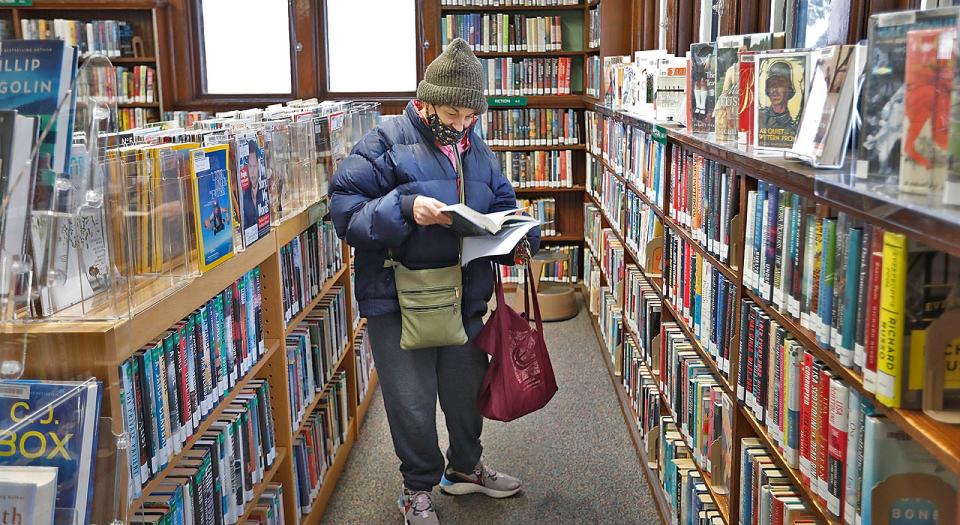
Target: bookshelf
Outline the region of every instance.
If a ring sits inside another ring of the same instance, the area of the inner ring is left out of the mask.
[[[24,38],[21,21],[37,19],[63,19],[85,21],[109,19],[125,21],[132,26],[136,55],[109,57],[112,65],[130,68],[148,65],[154,72],[153,94],[155,102],[117,103],[118,112],[142,110],[146,122],[156,122],[162,119],[164,111],[162,66],[161,62],[168,52],[162,39],[158,38],[157,27],[158,18],[164,15],[158,12],[167,10],[168,0],[33,0],[30,6],[0,6],[0,18],[9,21],[15,38]],[[80,57],[80,65],[85,61],[85,57]]]
[[[955,240],[960,231],[953,226],[950,217],[934,216],[930,211],[903,206],[893,207],[894,213],[883,215],[871,214],[872,206],[859,204],[870,201],[856,190],[837,185],[824,194],[815,178],[816,171],[788,161],[765,159],[753,154],[750,150],[715,142],[682,129],[666,127],[667,147],[688,149],[736,170],[744,191],[762,181],[772,183],[800,195],[811,202],[823,204],[889,230],[902,233],[944,251],[955,254],[960,253],[960,244]],[[822,347],[813,333],[769,304],[744,284],[740,254],[731,254],[731,265],[723,264],[694,240],[689,231],[670,218],[663,208],[657,207],[639,188],[623,179],[621,171],[588,148],[588,153],[625,183],[626,190],[636,193],[662,221],[665,229],[669,229],[689,244],[695,252],[736,285],[737,293],[735,318],[739,318],[740,297],[749,298],[767,315],[785,329],[832,372],[874,405],[877,413],[883,414],[955,474],[960,472],[960,427],[932,420],[920,411],[890,408],[883,405],[865,388],[860,374],[841,364],[836,354]],[[757,437],[764,443],[775,463],[789,475],[796,489],[802,493],[821,522],[840,524],[843,520],[832,516],[812,491],[801,483],[798,469],[790,469],[769,432],[744,406],[738,403],[734,423],[733,458],[739,458],[739,437]],[[695,337],[692,329],[665,295],[656,278],[647,278],[662,301],[664,319],[675,322],[707,365],[725,393],[735,400],[736,370],[732,370],[728,380]],[[642,117],[595,104],[592,109],[603,116],[651,132],[657,125]],[[624,247],[625,258],[641,267],[643,263],[624,241],[620,224],[607,215],[599,200],[588,194],[586,198],[600,209],[605,225],[613,225],[613,231]],[[738,509],[729,503],[738,501],[738,473],[734,471],[730,498],[716,498],[726,522],[736,522]],[[624,411],[632,427],[637,418],[624,406]],[[740,199],[740,213],[745,213],[746,199]],[[653,491],[662,490],[654,477]],[[615,372],[612,380],[623,390]],[[739,334],[735,334],[734,353],[738,346]],[[626,337],[634,336],[625,328]]]

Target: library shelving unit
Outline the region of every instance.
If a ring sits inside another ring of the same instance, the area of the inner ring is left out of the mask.
[[[713,141],[711,137],[692,133],[682,128],[657,126],[652,120],[602,105],[599,101],[588,105],[588,110],[649,134],[662,133],[666,138],[664,181],[668,180],[670,150],[682,148],[732,169],[740,181],[739,213],[744,216],[747,204],[746,193],[756,189],[760,180],[799,195],[808,202],[821,204],[887,230],[903,234],[935,249],[960,256],[960,222],[951,214],[895,202],[864,190],[834,181],[837,177],[795,162],[755,155],[751,149]],[[739,319],[741,298],[750,299],[768,316],[791,334],[800,345],[874,406],[877,413],[884,415],[924,448],[953,474],[960,474],[960,426],[939,422],[919,411],[890,408],[879,402],[874,394],[867,390],[859,373],[842,365],[835,353],[818,344],[816,335],[754,293],[750,287],[744,284],[742,250],[731,252],[729,264],[723,264],[699,243],[686,228],[669,217],[670,201],[676,196],[667,193],[662,208],[627,179],[623,172],[588,147],[588,153],[653,211],[666,230],[686,241],[699,256],[721,272],[737,289],[733,319]],[[778,467],[789,476],[796,490],[800,491],[819,521],[838,525],[844,521],[830,514],[821,500],[802,483],[798,470],[790,468],[766,426],[758,421],[736,398],[739,322],[735,323],[730,359],[730,373],[725,376],[665,295],[664,286],[656,270],[647,267],[628,246],[622,234],[623,226],[617,218],[609,217],[598,199],[587,193],[587,199],[599,209],[604,227],[610,227],[623,245],[625,260],[638,266],[662,302],[662,321],[678,324],[694,349],[708,366],[717,382],[736,407],[733,425],[729,494],[713,494],[726,523],[738,523],[740,438],[758,437]],[[622,365],[601,349],[620,399],[623,415],[631,430],[642,466],[647,467],[647,444],[638,427],[638,416],[619,376]],[[668,516],[669,506],[656,472],[644,468],[662,516]],[[744,222],[735,223],[731,238],[744,238]],[[597,316],[590,315],[602,347],[604,336]],[[661,415],[669,414],[669,403],[661,398]],[[709,473],[701,471],[710,491],[714,492]],[[603,269],[593,251],[585,257],[595,257],[595,266]],[[623,337],[636,337],[624,326]],[[624,54],[630,50],[621,48],[609,54]],[[609,276],[601,275],[601,284],[608,283]],[[664,254],[664,268],[668,265],[669,252]],[[601,30],[601,40],[608,36]]]
[[[117,107],[119,111],[138,108],[154,110],[156,120],[160,120],[163,114],[162,85],[161,65],[158,58],[168,54],[157,34],[158,18],[166,16],[167,0],[34,0],[28,5],[8,5],[0,6],[0,19],[6,19],[11,25],[15,38],[23,38],[21,20],[38,19],[65,19],[86,21],[107,19],[124,20],[132,26],[134,37],[142,41],[142,55],[132,56],[108,57],[115,66],[132,67],[142,65],[151,66],[155,72],[155,102],[149,103],[138,102],[118,103]]]
[[[24,355],[38,357],[24,359],[24,376],[37,379],[68,380],[95,377],[103,383],[101,416],[112,419],[115,435],[123,433],[119,365],[138,349],[148,344],[252,269],[259,267],[261,273],[263,324],[266,351],[261,358],[224,398],[207,415],[179,454],[171,456],[167,467],[143,487],[145,493],[159,484],[183,460],[186,453],[252,379],[266,379],[270,385],[271,409],[274,417],[277,451],[276,460],[254,488],[255,498],[248,504],[244,515],[249,515],[268,482],[283,483],[284,516],[300,516],[300,509],[296,507],[293,446],[297,429],[291,427],[285,335],[337,284],[345,288],[347,316],[350,326],[346,347],[333,372],[344,371],[347,378],[349,431],[323,481],[309,514],[302,516],[302,523],[319,523],[365,417],[377,380],[375,370],[368,382],[366,395],[358,399],[354,340],[365,328],[365,320],[351,321],[357,315],[352,311],[351,264],[348,247],[341,242],[343,266],[324,283],[319,293],[289,325],[284,324],[280,249],[326,214],[327,202],[325,198],[283,221],[249,248],[129,317],[119,321],[29,324],[24,329],[29,335]],[[134,498],[128,505],[127,486],[123,481],[114,500],[127,508],[127,517],[140,507],[141,501]],[[93,523],[108,523],[116,514],[111,505],[94,505]],[[112,487],[102,487],[99,477],[94,497],[98,503],[112,499],[100,491],[112,491]],[[321,398],[318,392],[313,405]]]
[[[573,4],[552,6],[535,6],[513,5],[491,6],[447,5],[447,1],[440,1],[438,12],[441,20],[447,15],[482,14],[520,14],[532,16],[560,16],[562,23],[562,50],[535,52],[521,51],[475,52],[479,59],[510,57],[514,59],[568,57],[572,59],[571,95],[488,96],[490,110],[522,108],[553,108],[578,110],[580,144],[552,146],[491,146],[494,152],[570,151],[572,155],[572,187],[531,187],[515,188],[518,197],[523,199],[552,198],[556,200],[556,229],[559,235],[542,237],[542,242],[547,245],[557,243],[583,245],[583,214],[582,205],[585,188],[585,155],[583,110],[588,104],[584,97],[586,74],[585,66],[588,56],[597,55],[600,50],[588,48],[589,9],[594,6],[581,1]],[[444,42],[444,35],[439,34],[441,25],[437,19],[435,41]],[[577,261],[578,266],[582,267],[582,261]]]

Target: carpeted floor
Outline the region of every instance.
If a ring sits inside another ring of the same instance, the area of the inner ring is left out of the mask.
[[[587,313],[582,309],[580,315],[573,320],[545,325],[546,336],[560,390],[545,409],[511,423],[485,422],[483,440],[488,463],[523,480],[525,489],[517,496],[503,500],[493,500],[480,495],[454,497],[443,495],[435,488],[434,502],[442,524],[655,524],[660,522],[605,366]],[[381,396],[378,391],[323,520],[327,524],[397,524],[403,521],[395,502],[401,485],[399,461],[394,454]],[[441,450],[446,450],[446,432],[438,406],[438,427],[441,438]]]

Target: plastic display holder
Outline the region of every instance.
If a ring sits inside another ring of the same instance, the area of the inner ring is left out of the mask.
[[[14,453],[0,456],[0,467],[18,467],[30,470],[56,470],[56,488],[52,501],[34,501],[33,506],[26,509],[24,523],[30,522],[31,513],[49,511],[57,524],[98,524],[119,525],[127,522],[127,505],[122,500],[121,484],[127,479],[127,440],[125,434],[114,429],[120,428],[111,417],[100,417],[105,385],[93,378],[81,381],[40,381],[3,376],[0,383],[0,446]]]

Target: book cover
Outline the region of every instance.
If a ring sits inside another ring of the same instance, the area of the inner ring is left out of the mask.
[[[861,503],[863,524],[877,523],[894,516],[912,516],[925,517],[927,523],[956,523],[957,480],[955,474],[950,473],[920,445],[883,416],[870,416],[865,418],[863,471]],[[898,523],[891,520],[886,523]]]
[[[57,175],[66,173],[70,162],[70,148],[73,131],[73,100],[64,100],[67,95],[75,96],[70,88],[76,75],[77,61],[77,49],[62,40],[5,40],[0,48],[0,82],[4,95],[5,109],[17,109],[22,115],[39,117],[41,134],[43,141],[40,149],[39,168],[42,174],[38,186],[35,203],[43,209],[49,209],[53,180]],[[56,112],[62,106],[64,111]]]
[[[753,140],[753,129],[755,125],[755,115],[754,110],[755,98],[755,52],[745,52],[739,54],[739,112],[738,135],[738,143],[742,145],[751,145]]]
[[[903,380],[903,347],[907,266],[907,243],[904,235],[892,232],[885,232],[883,242],[883,255],[880,298],[879,305],[879,320],[877,354],[876,394],[879,401],[888,406],[897,407],[901,405],[901,387]]]
[[[10,455],[0,456],[0,465],[57,467],[56,523],[89,524],[92,505],[94,475],[101,394],[101,384],[95,381],[80,383],[25,380],[10,380],[0,384],[0,428],[9,430],[8,439],[17,444]]]
[[[953,78],[949,71],[942,71],[940,41],[943,34],[954,30],[946,28],[908,31],[906,39],[905,88],[903,134],[901,141],[899,189],[906,193],[924,194],[934,189],[934,165],[938,149],[945,149],[947,145],[947,130],[937,123],[942,120],[936,117],[938,112],[949,114],[949,100],[943,108],[937,107],[937,91],[949,92]],[[949,56],[953,49],[948,48],[944,52]]]
[[[193,185],[195,220],[195,227],[199,249],[199,263],[201,271],[208,271],[233,256],[234,251],[232,229],[233,220],[232,211],[232,198],[229,187],[228,145],[217,145],[191,150],[191,172]]]
[[[740,89],[741,85],[738,55],[748,52],[766,51],[772,48],[773,42],[773,33],[759,33],[755,34],[720,36],[716,40],[715,123],[716,136],[718,140],[736,140],[738,136],[740,117]]]
[[[761,53],[756,56],[756,80],[754,88],[756,124],[754,134],[754,144],[763,150],[773,152],[783,152],[792,148],[798,131],[799,120],[805,105],[809,56],[809,52]]]
[[[828,452],[827,464],[826,491],[827,508],[832,515],[842,517],[844,506],[846,475],[849,460],[847,443],[848,435],[848,419],[851,413],[848,403],[850,389],[839,379],[835,378],[830,381],[829,423],[827,452]]]
[[[714,43],[692,43],[690,53],[691,57],[690,76],[692,88],[689,92],[691,99],[688,103],[691,109],[691,119],[688,126],[694,133],[708,133],[714,131],[714,109],[716,101],[716,80]]]
[[[861,104],[862,128],[860,132],[860,145],[856,171],[857,178],[875,178],[879,181],[896,185],[900,168],[901,139],[903,135],[906,90],[905,77],[906,47],[907,33],[914,30],[954,27],[958,11],[954,7],[919,11],[908,11],[884,13],[871,16],[868,25],[868,50]]]
[[[260,133],[253,132],[237,136],[236,169],[239,197],[239,209],[241,228],[244,245],[248,247],[256,241],[269,233],[271,223],[267,174],[267,170],[264,164],[262,137]]]
[[[0,520],[8,524],[54,525],[54,513],[57,491],[57,468],[37,466],[1,466],[0,471]]]

